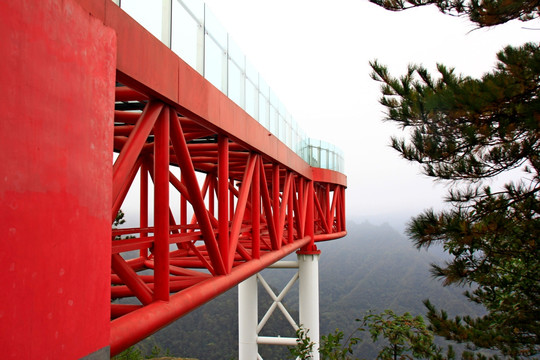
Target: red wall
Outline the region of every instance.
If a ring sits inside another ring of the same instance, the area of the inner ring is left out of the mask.
[[[111,194],[112,172],[112,127],[116,54],[116,34],[71,0],[45,0],[41,1],[0,1],[0,283],[2,287],[0,298],[0,348],[4,359],[77,359],[92,353],[108,354],[109,339]]]

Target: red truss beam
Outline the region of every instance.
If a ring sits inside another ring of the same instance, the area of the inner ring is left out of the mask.
[[[111,355],[116,354],[294,251],[317,252],[316,242],[345,236],[344,186],[307,177],[221,132],[216,131],[182,115],[182,109],[172,106],[125,86],[119,86],[116,93],[117,107],[115,114],[115,151],[119,153],[113,166],[113,215],[117,214],[137,176],[140,180],[139,195],[139,227],[114,230],[112,239],[111,299],[127,298],[123,302],[111,304]],[[149,224],[149,211],[153,211],[153,224]],[[138,251],[134,259],[129,257],[133,250]],[[180,170],[180,177],[174,174],[175,168]],[[153,209],[148,208],[153,199]]]

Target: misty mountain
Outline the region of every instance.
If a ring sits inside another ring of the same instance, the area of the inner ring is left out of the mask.
[[[437,306],[448,310],[450,314],[480,314],[483,309],[467,301],[463,294],[464,288],[444,287],[429,274],[430,263],[444,261],[439,252],[432,253],[415,249],[410,241],[388,225],[373,225],[366,222],[360,224],[349,222],[348,234],[345,238],[317,244],[321,250],[319,275],[320,279],[320,323],[322,335],[332,332],[338,327],[347,337],[359,324],[353,320],[361,317],[369,310],[380,312],[385,309],[391,309],[400,314],[407,311],[414,315],[426,313],[422,301],[428,298]],[[195,358],[202,360],[236,359],[238,354],[237,289],[234,288],[143,341],[138,346],[147,351],[155,344],[174,355]],[[277,309],[273,317],[264,328],[260,335],[279,336],[294,336],[294,331]],[[266,269],[262,274],[277,295],[292,276],[295,270]],[[260,346],[260,352],[264,359],[287,359],[289,353],[286,348],[278,346]],[[298,292],[296,286],[283,300],[294,319],[298,319]],[[375,346],[367,339],[355,349],[355,356],[368,359],[376,357]],[[273,302],[259,284],[259,320]]]

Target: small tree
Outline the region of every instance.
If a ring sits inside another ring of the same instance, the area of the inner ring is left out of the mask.
[[[384,345],[378,354],[377,359],[386,360],[409,359],[431,359],[440,351],[433,343],[434,337],[432,332],[428,330],[421,315],[414,317],[407,312],[402,315],[397,315],[391,310],[386,310],[380,314],[368,313],[361,321],[362,327],[368,330],[372,340],[375,342],[379,340],[383,340]]]
[[[345,339],[342,330],[336,329],[334,333],[331,333],[326,336],[322,336],[319,352],[321,356],[322,360],[343,360],[350,359],[353,353],[353,347],[362,340],[356,336],[356,333],[364,329],[359,328],[354,331]]]

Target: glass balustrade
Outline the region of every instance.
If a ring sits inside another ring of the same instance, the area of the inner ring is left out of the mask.
[[[337,147],[324,141],[309,138],[290,114],[283,104],[257,71],[249,62],[243,53],[202,0],[166,0],[158,1],[136,0],[113,0],[118,5],[187,63],[267,129],[312,166],[344,172],[344,153]]]

